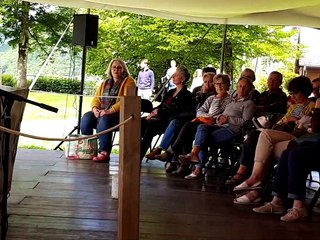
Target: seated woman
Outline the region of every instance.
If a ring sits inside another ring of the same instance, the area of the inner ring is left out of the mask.
[[[146,157],[150,160],[154,160],[156,155],[160,154],[163,149],[166,149],[173,143],[177,136],[180,130],[186,122],[191,120],[191,119],[195,117],[195,111],[193,110],[190,114],[190,119],[186,118],[182,119],[180,118],[171,120],[168,126],[165,131],[161,141],[160,146],[156,147],[153,151],[146,155]],[[194,99],[195,97],[196,110],[197,110],[202,106],[204,102],[207,98],[208,97],[216,93],[214,85],[214,80],[215,74],[211,72],[208,72],[203,75],[203,85],[198,90],[198,92],[193,93]],[[187,112],[183,115],[187,116]]]
[[[256,117],[262,116],[269,116],[269,125],[274,125],[275,121],[276,122],[286,113],[287,109],[287,97],[280,87],[281,86],[283,77],[282,74],[276,71],[274,71],[269,74],[267,81],[268,86],[268,90],[260,94],[260,95],[255,102],[257,106],[256,111]],[[247,138],[243,143],[243,147],[238,161],[240,164],[239,168],[236,174],[225,182],[230,185],[236,185],[242,182],[251,171],[253,166],[253,162],[255,150],[255,146],[257,142],[260,132],[258,131],[252,130],[247,133]]]
[[[93,129],[97,129],[97,132],[101,132],[114,126],[119,123],[120,98],[114,98],[114,96],[127,96],[128,88],[132,88],[136,87],[135,81],[130,76],[129,70],[124,62],[119,59],[114,59],[110,61],[107,71],[107,78],[100,86],[97,90],[91,104],[92,111],[87,112],[83,116],[80,123],[80,129],[82,134],[89,135],[93,134]],[[107,162],[110,160],[110,156],[112,145],[112,132],[107,133],[99,136],[99,152],[98,156],[93,158],[94,161],[101,162]]]
[[[213,77],[207,72],[204,76],[205,85],[208,79],[214,81],[215,90],[216,94],[207,98],[203,105],[197,110],[196,118],[191,121],[185,123],[181,129],[179,135],[175,138],[167,138],[171,135],[172,129],[180,129],[175,121],[171,121],[169,126],[166,131],[159,147],[154,151],[158,151],[158,155],[155,155],[155,158],[163,161],[168,162],[167,168],[167,172],[172,172],[177,169],[178,161],[177,156],[188,153],[191,149],[194,138],[198,125],[205,122],[212,124],[216,123],[214,119],[217,115],[222,113],[226,105],[232,100],[229,96],[228,92],[230,85],[230,79],[228,75],[223,74],[219,74]],[[180,174],[183,169],[180,169],[180,171],[173,174]],[[162,150],[166,150],[164,153],[160,154]]]
[[[185,118],[190,119],[190,112],[195,112],[195,104],[191,92],[187,90],[186,84],[190,77],[190,74],[186,67],[179,65],[176,70],[172,77],[173,82],[176,86],[176,88],[172,89],[166,93],[160,105],[155,108],[149,115],[141,119],[141,142],[140,159],[142,160],[151,144],[152,140],[155,135],[163,133],[172,119],[183,119]]]
[[[192,162],[197,164],[195,170],[189,175],[184,178],[188,179],[199,179],[202,175],[202,169],[207,160],[207,155],[208,147],[215,148],[230,142],[237,137],[242,135],[242,128],[247,121],[251,120],[255,112],[255,104],[249,98],[249,94],[253,87],[251,80],[243,77],[239,79],[237,86],[237,94],[226,107],[222,114],[218,115],[216,119],[216,124],[212,125],[202,124],[198,126],[192,151],[188,155],[179,155],[179,160],[182,165]]]
[[[305,205],[306,189],[306,179],[311,170],[320,168],[320,163],[318,154],[320,146],[320,140],[318,135],[318,142],[309,142],[300,146],[288,149],[283,152],[279,160],[272,193],[273,197],[272,201],[267,203],[261,207],[253,208],[254,212],[266,214],[284,214],[286,210],[286,198],[293,199],[293,207],[283,216],[279,219],[285,222],[295,222],[305,220],[308,215],[307,209]]]
[[[315,105],[308,97],[312,91],[312,87],[309,78],[302,76],[299,77],[295,78],[288,84],[288,90],[292,91],[292,88],[296,89],[292,93],[292,94],[296,104],[291,105],[287,113],[276,125],[279,130],[269,129],[265,129],[261,130],[255,150],[254,164],[251,176],[239,185],[234,188],[234,192],[248,191],[246,194],[235,199],[233,203],[240,204],[258,203],[261,199],[259,188],[260,190],[264,181],[266,181],[268,169],[269,169],[272,159],[276,156],[275,152],[282,152],[288,145],[289,140],[291,140],[306,133],[306,125],[310,124],[310,114]],[[293,124],[295,129],[291,129]],[[307,119],[307,121],[303,120]]]

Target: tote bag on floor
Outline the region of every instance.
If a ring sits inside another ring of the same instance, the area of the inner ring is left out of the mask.
[[[66,158],[71,159],[69,160],[87,159],[91,159],[97,155],[97,149],[98,151],[97,142],[97,138],[92,138],[90,139],[86,139],[71,141],[66,142],[65,154]],[[81,137],[84,135],[70,135],[69,138],[76,138]]]

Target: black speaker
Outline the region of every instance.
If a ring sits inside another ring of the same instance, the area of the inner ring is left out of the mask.
[[[98,31],[98,16],[96,15],[84,14],[77,14],[79,15],[74,15],[73,24],[73,35],[72,44],[75,45],[83,46],[96,47],[97,45]]]

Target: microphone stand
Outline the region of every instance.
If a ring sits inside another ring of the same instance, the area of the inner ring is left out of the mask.
[[[162,85],[160,89],[154,97],[152,101],[156,101],[154,100],[156,99],[161,95],[159,94],[163,94],[162,93],[165,89],[167,84],[169,83],[172,78],[172,75],[170,78],[165,81]]]
[[[9,167],[9,155],[10,133],[4,132],[4,143],[1,150],[3,154],[2,161],[3,180],[2,201],[1,227],[1,239],[4,240],[6,239],[7,227],[8,227],[7,204],[8,187]],[[16,94],[11,93],[7,91],[0,89],[0,97],[4,97],[3,103],[4,113],[4,127],[11,129],[11,111],[14,101],[24,102],[32,104],[53,112],[57,112],[59,109],[40,103],[34,102]]]

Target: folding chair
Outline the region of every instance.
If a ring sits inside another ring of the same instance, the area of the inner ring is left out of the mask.
[[[141,99],[141,115],[143,115],[145,113],[151,113],[153,109],[153,105],[152,102],[146,99]],[[116,136],[119,132],[119,129],[117,129],[113,131],[112,140],[112,146],[118,146],[119,144],[119,142],[115,142]]]
[[[310,172],[309,176],[307,179],[307,181],[308,185],[306,186],[307,190],[314,192],[314,194],[309,204],[308,209],[309,215],[311,215],[313,207],[314,207],[320,196],[320,170],[313,170],[315,171]],[[316,173],[318,173],[318,178],[316,179],[313,178],[312,174],[313,172]],[[317,187],[313,186],[313,183],[316,183],[317,185]]]
[[[203,172],[204,176],[210,168],[221,169],[225,170],[226,172],[226,177],[228,177],[233,174],[233,173],[238,166],[238,159],[240,155],[242,148],[243,141],[242,137],[232,140],[231,142],[219,147],[215,149],[210,149],[209,151],[208,160],[204,168]]]

